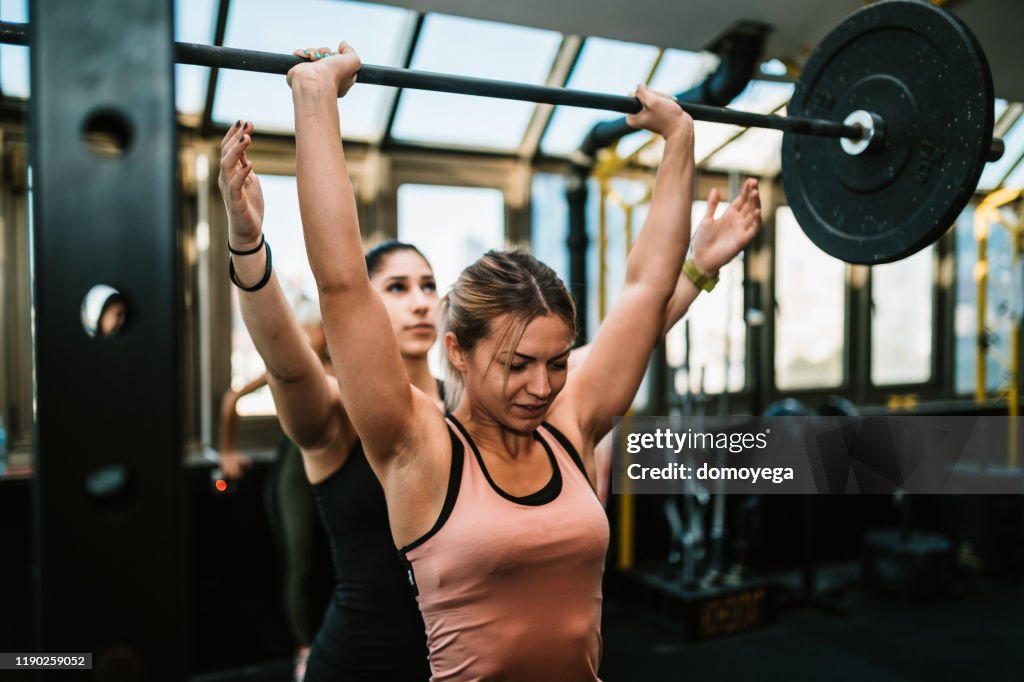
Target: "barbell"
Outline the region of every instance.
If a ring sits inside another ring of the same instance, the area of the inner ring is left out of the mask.
[[[973,195],[985,163],[1003,155],[1003,140],[993,140],[994,96],[990,69],[978,41],[959,18],[924,0],[884,0],[855,11],[826,37],[810,56],[797,83],[785,117],[677,101],[696,120],[783,131],[782,178],[789,204],[807,237],[826,252],[846,262],[873,265],[901,259],[937,240],[952,224]],[[363,64],[356,80],[361,83],[635,113],[643,107],[632,97]],[[177,42],[176,63],[283,75],[303,60],[297,56]],[[28,25],[0,21],[0,42],[28,45]]]

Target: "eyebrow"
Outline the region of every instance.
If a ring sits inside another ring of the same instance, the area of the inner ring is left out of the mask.
[[[537,360],[537,358],[517,351],[512,354],[515,356],[527,360]],[[571,353],[572,349],[571,347],[566,350],[558,355],[552,357],[551,359],[556,360],[567,356]]]
[[[389,282],[392,281],[405,281],[411,278],[406,275],[395,275],[387,277],[385,281]],[[431,281],[435,280],[435,275],[424,275],[420,277],[420,281]]]

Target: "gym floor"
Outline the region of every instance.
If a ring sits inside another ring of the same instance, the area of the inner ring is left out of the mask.
[[[724,680],[784,679],[790,682],[829,680],[871,680],[876,682],[1021,679],[1022,658],[1020,637],[1024,620],[1024,586],[965,580],[958,593],[942,600],[911,605],[853,589],[846,597],[847,613],[839,616],[809,607],[786,611],[774,625],[737,635],[692,644],[680,642],[673,629],[624,604],[609,603],[605,612],[603,680]]]
[[[787,609],[775,624],[732,636],[694,643],[683,642],[680,628],[656,617],[635,603],[612,599],[606,603],[603,628],[604,658],[600,676],[606,681],[642,680],[648,681],[784,679],[788,682],[866,680],[877,682],[991,680],[1021,679],[1022,658],[1020,637],[1024,620],[1024,586],[962,575],[949,595],[939,600],[910,604],[854,588],[842,597],[845,613],[839,615],[811,607]],[[191,678],[193,682],[280,682],[289,678],[291,662],[283,660]]]

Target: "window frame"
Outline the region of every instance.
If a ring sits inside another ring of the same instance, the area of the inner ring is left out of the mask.
[[[14,332],[0,335],[0,409],[7,438],[7,476],[30,470],[33,454],[33,385],[34,361],[31,328],[32,320],[32,304],[30,207],[31,193],[28,169],[28,133],[24,121],[13,121],[5,117],[0,133],[0,279],[0,317],[3,328]]]

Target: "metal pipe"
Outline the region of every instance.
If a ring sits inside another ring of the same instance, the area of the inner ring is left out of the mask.
[[[641,112],[642,106],[636,97],[561,88],[364,64],[356,78],[359,83],[479,96],[606,110],[629,114]],[[825,137],[861,139],[863,127],[822,119],[790,117],[733,110],[725,108],[674,100],[696,120],[772,129]],[[294,66],[306,61],[295,56],[186,43],[176,43],[176,59],[179,63],[268,73],[285,74]]]
[[[622,113],[637,113],[643,108],[638,99],[626,96],[436,73],[363,64],[357,78],[360,83],[562,105],[607,110]],[[837,121],[758,114],[677,101],[694,119],[752,127],[760,127],[826,137],[860,139],[863,130],[857,126],[849,126]],[[305,61],[297,56],[181,42],[175,44],[176,63],[285,75],[292,67]],[[0,42],[28,45],[28,23],[0,22]]]
[[[717,68],[706,79],[687,90],[676,95],[677,101],[723,106],[727,105],[748,85],[759,63],[769,29],[766,25],[746,22],[732,30],[708,50],[720,58]],[[634,130],[623,117],[598,123],[586,135],[578,150],[586,156],[594,157],[598,150],[609,146]],[[653,77],[653,71],[647,82]]]
[[[357,78],[359,83],[459,94],[606,110],[629,114],[638,112],[643,108],[637,98],[596,92],[527,84],[363,64]],[[672,99],[696,120],[750,127],[771,129],[811,136],[860,140],[864,135],[864,127],[825,119],[762,114],[688,102]],[[283,75],[304,60],[296,56],[190,43],[175,42],[176,63]],[[13,22],[0,22],[0,43],[28,45],[28,24]],[[1004,148],[1003,141],[995,139],[987,158],[992,161],[1000,157]]]
[[[986,325],[986,317],[988,269],[987,246],[989,230],[988,218],[984,210],[976,210],[974,217],[974,235],[977,245],[977,259],[974,269],[974,276],[976,288],[976,302],[975,379],[975,400],[979,403],[984,402],[987,391],[987,368],[986,363],[988,343],[988,335]]]

